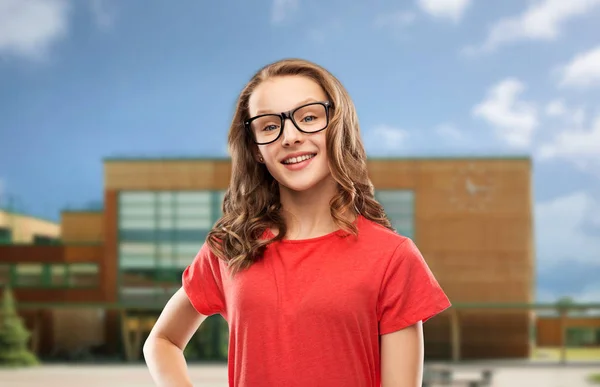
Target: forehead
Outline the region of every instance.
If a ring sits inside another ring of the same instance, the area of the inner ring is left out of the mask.
[[[249,112],[250,116],[261,114],[267,112],[280,112],[287,111],[304,103],[315,101],[322,101],[326,99],[326,94],[320,85],[312,79],[301,76],[287,76],[285,77],[277,77],[266,80],[256,87],[249,100]]]

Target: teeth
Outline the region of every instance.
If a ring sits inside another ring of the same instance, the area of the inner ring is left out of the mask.
[[[293,164],[301,162],[309,159],[315,156],[314,154],[309,154],[311,155],[302,155],[304,156],[290,158],[283,161],[284,164]]]

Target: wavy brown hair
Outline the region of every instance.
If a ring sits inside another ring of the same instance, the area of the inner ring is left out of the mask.
[[[365,149],[360,137],[358,117],[353,103],[347,91],[337,78],[319,65],[300,59],[286,59],[269,64],[258,71],[240,93],[228,135],[228,145],[232,160],[231,180],[222,205],[223,214],[206,237],[209,247],[216,256],[228,262],[232,274],[248,267],[260,258],[268,244],[284,238],[287,230],[281,211],[278,182],[271,176],[264,164],[256,162],[257,148],[243,123],[249,118],[248,105],[250,96],[260,83],[270,78],[284,76],[303,76],[317,82],[324,90],[333,106],[330,123],[326,131],[326,140],[329,165],[333,179],[337,182],[337,194],[331,199],[331,214],[337,226],[349,233],[356,235],[358,231],[355,225],[345,214],[359,214],[389,229],[393,229],[382,207],[374,198],[374,188],[368,176]],[[278,229],[277,236],[269,240],[260,238],[269,226]]]

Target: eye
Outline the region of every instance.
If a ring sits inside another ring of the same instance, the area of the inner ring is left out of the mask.
[[[264,130],[262,131],[268,131],[277,130],[278,128],[278,126],[276,125],[268,125],[262,129]]]
[[[310,115],[305,117],[301,120],[304,122],[309,122],[313,121],[317,119],[317,117],[313,115]]]

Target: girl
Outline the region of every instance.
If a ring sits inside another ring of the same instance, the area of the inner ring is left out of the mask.
[[[188,341],[206,317],[218,313],[228,322],[230,332],[228,368],[229,385],[237,387],[283,386],[288,387],[415,387],[421,385],[423,358],[423,322],[449,307],[450,303],[412,240],[394,232],[381,205],[374,198],[373,187],[368,176],[365,151],[360,138],[357,114],[348,93],[336,78],[320,66],[303,60],[282,60],[262,68],[241,92],[228,136],[232,165],[231,182],[223,203],[223,216],[214,226],[196,257],[183,274],[182,287],[166,305],[144,346],[144,355],[152,376],[158,386],[191,386],[183,351]]]

